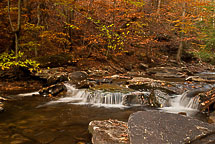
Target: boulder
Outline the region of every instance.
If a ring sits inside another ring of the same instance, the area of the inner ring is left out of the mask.
[[[148,99],[147,101],[149,93],[150,92],[133,92],[129,94],[128,94],[124,96],[123,95],[122,103],[123,105],[128,106],[135,104],[144,105],[148,105]]]
[[[60,83],[58,84],[52,85],[41,89],[39,90],[39,94],[45,96],[57,96],[58,95],[62,92],[68,91],[67,90],[66,86],[62,83]]]
[[[87,79],[88,75],[85,71],[74,71],[76,72],[69,73],[68,76],[70,81],[79,81]]]
[[[105,120],[103,121],[91,121],[89,124],[88,129],[89,131],[92,135],[92,143],[95,144],[129,144],[127,124],[128,123],[116,120]]]
[[[170,113],[165,113],[157,111],[140,111],[133,114],[129,117],[128,124],[129,132],[130,144],[167,144],[167,143],[171,144],[175,144],[194,143],[194,144],[201,143],[208,143],[213,141],[214,143],[215,139],[215,125],[208,124],[190,117],[187,117],[183,115],[172,114]]]
[[[148,96],[150,97],[149,103],[151,106],[162,107],[168,107],[169,105],[169,103],[170,95],[158,89],[154,90],[150,93],[152,94]]]

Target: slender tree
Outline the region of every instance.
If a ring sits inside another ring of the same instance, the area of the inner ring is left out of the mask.
[[[17,56],[19,48],[19,40],[21,28],[21,0],[18,0],[18,11],[17,22],[17,26],[18,27],[14,28],[10,14],[10,0],[8,0],[8,15],[10,26],[12,30],[13,34],[14,32],[15,38],[15,52],[16,56]]]

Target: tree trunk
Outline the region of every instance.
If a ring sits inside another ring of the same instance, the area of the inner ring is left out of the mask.
[[[17,24],[17,28],[15,29],[12,23],[11,17],[10,14],[10,0],[8,0],[8,15],[9,21],[12,31],[15,35],[15,53],[16,57],[18,55],[19,47],[19,40],[21,28],[21,0],[18,0],[18,9]]]
[[[180,42],[179,47],[177,53],[176,60],[179,65],[181,62],[181,57],[183,49],[183,34],[184,36],[183,32],[181,32],[180,37]],[[186,7],[185,9],[186,4],[187,3],[183,2],[183,7],[182,18],[183,18],[182,22],[184,22],[185,12],[186,14]],[[183,24],[182,29],[184,29],[184,25]]]

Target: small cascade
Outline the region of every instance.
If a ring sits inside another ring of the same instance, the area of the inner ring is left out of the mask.
[[[186,92],[182,94],[179,98],[180,98],[179,103],[180,105],[186,107],[184,108],[198,109],[199,105],[199,97],[193,96],[195,97],[189,97],[187,96],[188,92]]]
[[[161,108],[161,111],[172,113],[177,113],[184,112],[189,116],[195,115],[198,111],[199,103],[199,97],[193,96],[195,97],[190,97],[186,94],[188,94],[188,92],[184,92],[184,93],[180,95],[176,95],[171,98],[169,102],[170,104],[170,106],[169,107],[165,107]]]
[[[67,92],[66,96],[55,101],[53,101],[49,102],[44,105],[40,105],[39,107],[41,107],[58,103],[64,103],[77,104],[82,105],[89,104],[97,106],[114,107],[126,107],[122,105],[123,97],[124,96],[128,94],[128,93],[126,94],[118,92],[105,92],[100,90],[92,91],[85,89],[76,89],[73,85],[67,84],[64,85],[67,87]]]

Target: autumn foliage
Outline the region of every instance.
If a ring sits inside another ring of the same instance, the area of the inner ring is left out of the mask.
[[[39,57],[47,55],[52,55],[60,53],[68,53],[72,55],[77,59],[87,57],[85,58],[93,57],[99,59],[102,57],[107,58],[111,56],[115,56],[124,55],[133,52],[133,55],[141,60],[149,62],[160,61],[165,61],[169,59],[176,59],[176,55],[179,56],[179,60],[184,57],[184,54],[189,54],[195,56],[201,60],[213,61],[214,46],[215,42],[214,37],[215,33],[214,2],[205,0],[204,1],[192,0],[48,0],[23,0],[21,6],[21,27],[19,43],[19,50],[25,53],[26,58],[31,57]],[[8,0],[2,0],[0,4],[0,52],[9,52],[15,49],[14,42],[15,44],[14,35],[9,23],[8,10]],[[11,20],[14,26],[16,25],[18,9],[16,0],[10,0],[10,10]]]

